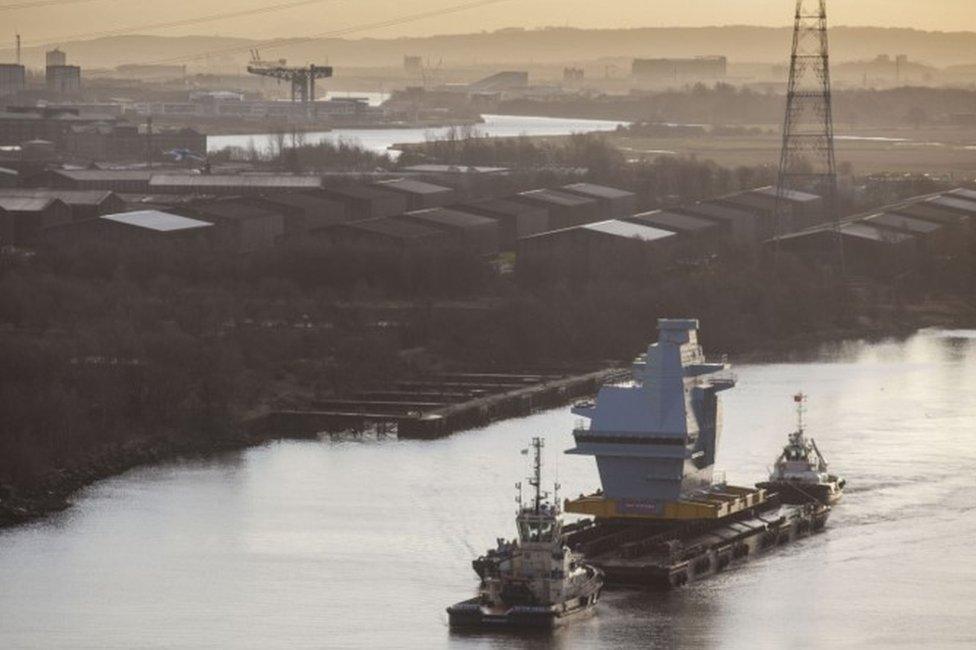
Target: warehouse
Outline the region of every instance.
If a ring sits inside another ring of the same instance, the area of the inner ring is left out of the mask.
[[[861,222],[849,222],[842,225],[839,231],[843,249],[843,257],[846,269],[855,274],[881,278],[890,277],[914,268],[917,258],[916,253],[919,247],[913,235]],[[782,236],[766,243],[771,247],[778,245],[780,251],[793,254],[812,263],[818,264],[835,262],[837,255],[837,233],[831,226],[823,226],[814,229]]]
[[[87,169],[83,170],[51,170],[41,177],[41,186],[60,189],[79,190],[97,190],[110,191],[118,193],[143,193],[148,192],[150,180],[153,176],[153,172],[148,170],[112,170]]]
[[[381,189],[399,193],[406,197],[408,210],[419,210],[444,206],[456,201],[458,197],[452,188],[437,185],[414,179],[396,179],[392,180],[380,181],[373,185]]]
[[[121,212],[125,210],[126,205],[123,199],[113,192],[98,190],[62,190],[18,188],[0,190],[0,197],[18,197],[23,198],[58,199],[67,205],[71,211],[71,218],[76,221],[94,218],[101,215]]]
[[[637,210],[636,194],[628,191],[606,186],[590,183],[581,182],[563,186],[560,190],[597,201],[600,205],[604,216],[610,218],[624,218],[635,214]]]
[[[760,239],[766,239],[774,236],[778,233],[786,233],[817,225],[824,221],[823,206],[820,197],[806,193],[787,190],[784,198],[788,206],[784,208],[783,222],[777,225],[776,212],[776,189],[771,186],[720,198],[716,201],[731,207],[755,213],[758,218],[758,235]]]
[[[66,204],[55,198],[8,197],[0,196],[0,241],[4,245],[32,245],[39,242],[45,230],[71,221],[71,210]]]
[[[445,231],[402,219],[384,218],[367,220],[350,222],[328,229],[334,244],[363,249],[374,252],[392,252],[403,253],[447,248],[452,246],[453,237]]]
[[[284,193],[271,195],[260,200],[262,204],[282,214],[285,219],[285,228],[286,234],[303,233],[335,225],[349,220],[347,207],[344,203],[338,200],[328,198],[320,194],[304,193]]]
[[[757,246],[760,241],[760,218],[755,212],[736,208],[714,201],[706,201],[673,209],[676,212],[705,218],[724,225],[731,236],[732,241],[741,246]]]
[[[321,191],[321,195],[338,201],[345,204],[350,220],[363,220],[395,216],[407,211],[407,199],[404,194],[380,189],[375,187],[356,184],[325,187]]]
[[[976,202],[969,200],[962,196],[956,195],[957,196],[943,195],[944,196],[934,197],[921,202],[924,204],[934,205],[940,208],[960,214],[970,218],[976,217]]]
[[[152,176],[149,186],[150,191],[164,193],[219,195],[224,196],[257,195],[288,192],[297,192],[315,190],[321,187],[321,177],[281,174],[250,174],[232,175],[159,173]]]
[[[677,236],[674,232],[632,222],[619,220],[607,220],[538,234],[520,240],[517,267],[519,275],[531,281],[542,282],[558,282],[567,279],[575,283],[602,277],[635,278],[648,277],[665,269],[671,261]]]
[[[641,213],[630,217],[625,220],[675,232],[685,238],[694,239],[702,243],[718,244],[727,232],[727,225],[701,217],[664,210],[657,210]]]
[[[538,189],[519,193],[512,198],[516,200],[545,208],[548,212],[548,229],[561,229],[592,222],[603,220],[602,212],[599,203],[592,199],[550,189]]]
[[[158,252],[162,246],[171,253],[173,246],[183,247],[200,246],[209,249],[214,228],[212,223],[158,210],[143,210],[101,216],[93,219],[66,224],[49,230],[45,237],[46,243],[55,247],[92,246],[108,245],[121,250],[136,251],[144,246]]]
[[[937,255],[958,252],[964,244],[965,240],[954,234],[954,228],[933,222],[894,213],[887,212],[866,217],[860,222],[883,229],[904,234],[912,235],[915,239],[919,253]]]
[[[445,231],[450,234],[454,244],[483,255],[496,255],[499,251],[499,223],[491,218],[454,209],[444,208],[434,208],[426,210],[407,212],[399,218]]]
[[[889,209],[890,212],[955,227],[960,230],[971,226],[971,219],[967,216],[949,208],[924,201],[897,206]]]
[[[16,188],[19,184],[19,174],[16,170],[0,167],[0,188]]]
[[[519,239],[549,230],[548,209],[528,203],[505,199],[490,199],[486,200],[462,204],[456,207],[461,210],[495,219],[499,225],[499,245],[502,250],[513,251],[517,249]]]
[[[274,247],[284,234],[284,217],[280,212],[264,207],[247,198],[230,198],[224,199],[194,202],[173,208],[171,212],[215,224],[216,231],[214,243],[222,249],[241,254],[251,253]]]

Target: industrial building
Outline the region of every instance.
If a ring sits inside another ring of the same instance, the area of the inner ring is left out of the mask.
[[[69,207],[72,221],[79,221],[93,218],[107,214],[125,211],[125,201],[114,192],[98,190],[63,190],[45,189],[13,188],[0,190],[0,198],[57,199]]]
[[[35,140],[45,140],[53,143],[58,150],[62,149],[67,135],[72,127],[101,122],[110,122],[114,119],[108,116],[82,115],[75,109],[59,109],[44,107],[8,107],[0,112],[0,146],[16,145]]]
[[[53,198],[10,197],[0,196],[0,241],[4,245],[24,246],[38,244],[45,229],[71,222],[71,209],[60,200]]]
[[[732,242],[738,245],[748,247],[758,246],[762,240],[759,215],[752,211],[732,207],[716,201],[704,201],[697,203],[683,206],[673,209],[674,212],[701,217],[723,224]]]
[[[816,263],[828,261],[837,254],[836,245],[838,236],[842,244],[845,264],[849,272],[870,276],[883,277],[916,269],[921,261],[930,256],[950,256],[960,252],[969,240],[971,231],[976,225],[976,201],[969,201],[967,196],[976,198],[976,194],[967,194],[968,190],[956,190],[943,194],[910,201],[888,208],[884,212],[856,217],[843,222],[836,232],[832,224],[826,224],[771,240],[766,244]]]
[[[156,252],[167,252],[188,247],[200,247],[210,249],[215,228],[212,223],[160,210],[142,210],[103,215],[96,218],[62,225],[48,230],[44,237],[45,244],[57,248],[110,246],[120,250],[139,251],[147,247]]]
[[[404,213],[400,218],[444,231],[451,235],[454,245],[481,255],[496,255],[499,251],[499,225],[497,221],[488,217],[448,208],[435,208]]]
[[[419,252],[440,249],[451,246],[455,238],[449,233],[443,230],[402,219],[384,218],[378,218],[361,221],[350,222],[329,229],[332,243],[336,245],[356,248],[372,252],[400,253]]]
[[[534,205],[545,208],[548,212],[549,219],[547,229],[556,230],[601,220],[602,216],[600,206],[596,200],[556,190],[546,189],[538,189],[519,193],[511,198]]]
[[[261,199],[261,205],[268,206],[284,215],[286,235],[298,235],[343,223],[349,220],[349,211],[343,202],[320,195],[304,193],[282,193],[269,195]]]
[[[322,181],[320,177],[288,174],[194,174],[165,172],[152,174],[148,184],[148,191],[159,193],[192,194],[232,196],[312,191],[321,188]]]
[[[632,216],[637,211],[637,198],[635,193],[617,188],[590,183],[581,182],[562,186],[559,190],[578,196],[595,200],[600,204],[603,216],[616,219]]]
[[[50,170],[34,181],[35,186],[74,190],[101,190],[119,193],[144,193],[149,191],[149,185],[154,173],[150,170],[117,170],[85,169],[83,170]]]
[[[781,215],[777,218],[777,192],[775,187],[769,186],[721,197],[717,202],[741,210],[753,213],[758,217],[757,229],[760,238],[765,239],[772,237],[779,233],[790,233],[817,225],[832,220],[825,214],[823,201],[819,196],[793,190],[785,190],[783,198],[786,204]]]
[[[25,66],[18,64],[4,63],[0,65],[0,97],[15,95],[23,91],[26,87],[26,70]]]
[[[629,217],[625,220],[674,232],[686,239],[693,240],[698,244],[712,248],[721,241],[728,239],[729,231],[728,225],[702,217],[664,210],[657,210],[640,213]]]
[[[378,188],[389,191],[400,193],[406,197],[408,210],[419,210],[438,207],[447,205],[457,200],[456,192],[451,188],[433,184],[418,180],[406,178],[380,181],[374,184]]]
[[[47,66],[45,73],[46,87],[49,92],[60,94],[74,94],[80,92],[82,83],[81,78],[81,67],[72,65],[61,65],[57,66]]]
[[[727,75],[728,62],[726,56],[702,56],[693,58],[668,58],[634,59],[632,63],[632,76],[643,80],[662,81],[683,81],[724,79]]]
[[[796,255],[812,263],[830,263],[836,255],[836,243],[839,235],[843,249],[845,267],[849,273],[874,277],[889,277],[912,269],[917,259],[918,245],[913,235],[859,222],[849,222],[841,225],[836,233],[832,224],[827,224],[797,233],[785,235],[777,239],[780,252]]]
[[[117,123],[92,123],[84,125],[73,126],[65,133],[63,152],[77,157],[100,161],[144,161],[150,156],[156,161],[169,160],[167,152],[175,150],[186,150],[205,156],[207,149],[207,136],[191,128],[156,128],[150,135],[145,127],[131,124]]]
[[[215,227],[214,244],[220,249],[240,254],[246,254],[273,248],[285,233],[285,219],[281,212],[262,206],[249,198],[235,197],[223,199],[198,201],[172,207],[171,212],[202,221],[213,223]]]
[[[580,282],[599,277],[644,277],[664,269],[671,261],[677,236],[674,232],[638,223],[619,220],[607,220],[543,233],[520,239],[518,255],[518,273],[533,281],[549,282],[567,280]]]
[[[456,206],[460,210],[489,217],[496,220],[499,225],[499,244],[502,250],[513,251],[517,249],[518,239],[547,231],[549,221],[548,210],[543,207],[508,199],[490,199],[481,201],[466,203]]]
[[[362,220],[393,216],[401,214],[407,210],[407,199],[404,194],[381,189],[374,186],[368,186],[352,184],[323,187],[321,191],[322,195],[336,200],[345,204],[351,219],[356,220]]]

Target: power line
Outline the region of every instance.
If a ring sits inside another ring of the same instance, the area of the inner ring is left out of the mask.
[[[325,38],[333,38],[376,29],[397,26],[429,18],[444,16],[486,6],[508,2],[513,0],[476,0],[441,9],[403,15],[390,19],[346,27],[305,37],[287,39],[283,38],[273,39],[267,41],[223,48],[187,55],[140,63],[146,65],[182,62],[204,58],[215,55],[246,52],[254,48],[262,50],[266,50],[306,43]]]
[[[11,11],[25,9],[41,8],[45,7],[95,2],[100,0],[38,0],[34,2],[21,2],[10,4],[6,4],[0,5],[0,12],[5,11]]]
[[[96,31],[59,37],[46,38],[28,43],[29,46],[43,45],[55,42],[63,42],[117,35],[122,35],[147,30],[164,29],[198,24],[215,21],[276,12],[324,2],[334,2],[338,0],[302,0],[246,10],[223,13],[163,22],[151,23],[123,28]],[[93,0],[75,0],[79,1],[95,1]]]

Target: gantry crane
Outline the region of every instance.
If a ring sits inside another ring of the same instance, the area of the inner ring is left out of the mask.
[[[276,63],[270,63],[261,61],[258,53],[255,49],[252,53],[252,63],[247,68],[248,73],[290,82],[291,86],[291,100],[306,103],[315,100],[315,84],[317,79],[328,78],[332,76],[334,69],[330,66],[321,66],[312,64],[307,67],[287,67],[284,60],[280,60]]]

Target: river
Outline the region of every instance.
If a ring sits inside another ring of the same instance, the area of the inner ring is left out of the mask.
[[[523,135],[536,136],[556,136],[587,132],[610,131],[627,122],[584,119],[499,115],[483,115],[484,123],[474,126],[480,135],[499,137],[511,137]],[[450,132],[451,127],[436,128],[383,128],[361,129],[337,129],[325,132],[311,132],[304,134],[304,142],[310,144],[323,141],[335,142],[344,141],[355,143],[364,148],[380,153],[387,152],[394,144],[421,143],[431,139],[443,138]],[[271,150],[274,137],[273,133],[252,135],[233,135],[209,136],[207,140],[209,152],[231,147],[249,148],[252,142],[258,151]]]
[[[925,331],[905,341],[829,346],[807,362],[739,366],[739,386],[723,394],[726,421],[718,457],[731,482],[750,483],[764,475],[794,422],[792,394],[801,389],[809,394],[808,427],[835,470],[848,477],[848,494],[832,515],[827,531],[669,595],[609,591],[593,617],[544,638],[451,634],[443,607],[471,595],[477,583],[468,562],[500,536],[513,534],[514,484],[528,469],[519,451],[534,434],[548,439],[547,468],[571,496],[598,485],[592,459],[559,454],[570,446],[574,418],[565,407],[428,442],[283,441],[215,458],[138,469],[83,490],[70,510],[37,524],[0,532],[0,647],[7,648],[564,648],[727,647],[976,647],[976,332]]]

